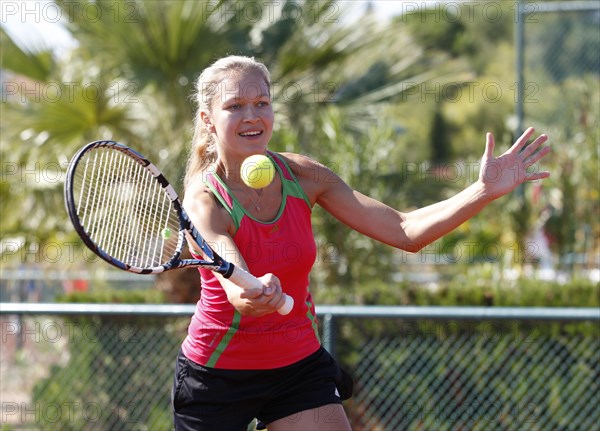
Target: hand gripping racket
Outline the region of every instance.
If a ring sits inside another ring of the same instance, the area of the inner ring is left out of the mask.
[[[184,267],[204,267],[222,275],[241,287],[261,289],[262,283],[246,271],[224,260],[205,241],[194,226],[182,206],[176,192],[158,168],[137,152],[115,141],[95,141],[82,148],[74,157],[68,168],[65,186],[65,198],[67,211],[77,232],[85,244],[103,260],[123,270],[140,274],[153,274]],[[186,242],[186,233],[194,240],[194,252],[200,251],[204,259],[179,259]],[[294,304],[293,298],[286,295],[286,303],[277,311],[284,315],[290,312]]]

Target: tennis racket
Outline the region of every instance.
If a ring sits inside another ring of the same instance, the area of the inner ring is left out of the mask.
[[[219,273],[241,287],[261,289],[262,283],[246,271],[228,262],[218,255],[202,237],[194,226],[183,208],[175,190],[157,167],[133,149],[113,141],[95,141],[79,150],[68,167],[65,185],[65,199],[67,211],[75,229],[85,244],[102,259],[120,269],[139,274],[155,274],[174,269],[189,267],[203,267]],[[193,241],[192,248],[196,259],[181,259],[181,254],[186,243],[186,233]],[[285,304],[277,311],[284,315],[290,312],[294,304],[293,298],[287,295]]]

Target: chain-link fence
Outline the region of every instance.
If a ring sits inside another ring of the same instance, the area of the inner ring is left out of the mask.
[[[516,4],[516,73],[520,91],[515,101],[519,132],[531,125],[550,135],[553,154],[551,164],[552,179],[547,187],[545,206],[536,223],[545,236],[537,245],[551,247],[560,257],[556,263],[546,259],[547,267],[556,266],[564,270],[597,267],[600,232],[598,201],[598,151],[600,108],[600,1],[529,1],[519,0]]]
[[[335,308],[320,307],[323,344],[333,351],[355,379],[355,395],[344,404],[354,430],[595,430],[600,422],[600,361],[599,310],[581,309],[544,309],[519,309],[517,313],[506,309],[390,307],[383,314],[380,307],[356,307],[361,313],[349,313],[350,307]],[[91,311],[76,305],[56,305],[51,314],[41,309],[32,314],[15,314],[2,305],[1,426],[3,430],[146,430],[159,431],[172,429],[169,399],[175,357],[189,321],[190,307],[156,306],[152,309],[109,305]]]
[[[355,378],[355,395],[344,404],[354,430],[561,430],[600,430],[600,342],[598,310],[568,311],[549,309],[543,318],[530,309],[522,309],[518,316],[500,315],[496,308],[485,313],[468,309],[439,316],[398,308],[398,312],[383,316],[371,309],[372,316],[351,316],[344,312],[321,313],[322,341]],[[80,312],[50,311],[7,313],[0,306],[0,430],[62,430],[159,431],[172,429],[169,399],[175,358],[189,322],[190,308],[155,313],[138,306],[118,313],[113,305],[111,313],[85,310]],[[557,169],[553,170],[554,186],[562,192],[561,197],[551,201],[545,228],[560,245],[559,251],[569,264],[595,265],[598,235],[597,164],[582,163],[597,160],[598,106],[600,63],[600,7],[598,1],[521,2],[516,24],[521,26],[517,71],[522,90],[518,101],[520,128],[531,124],[552,135]]]
[[[522,25],[524,29],[524,50],[525,60],[523,64],[526,77],[533,81],[537,79],[546,79],[550,82],[563,82],[570,78],[582,77],[588,74],[597,76],[600,72],[600,57],[598,53],[600,38],[598,27],[600,23],[600,5],[596,0],[586,1],[568,0],[570,1],[521,1],[517,23]]]
[[[103,430],[109,431],[162,430],[172,429],[169,399],[175,358],[189,322],[189,317],[157,317],[138,311],[107,315],[95,314],[2,316],[2,359],[1,380],[2,410],[1,425],[11,430],[56,430],[64,431]]]
[[[564,130],[569,135],[586,132],[591,123],[597,123],[598,113],[590,100],[581,100],[579,90],[589,99],[598,99],[598,88],[595,84],[600,74],[600,3],[596,1],[525,1],[521,0],[516,3],[515,25],[516,29],[516,76],[522,86],[521,92],[517,97],[517,112],[520,121],[519,129],[523,130],[524,122],[531,121]],[[571,103],[571,96],[579,97],[579,103]]]

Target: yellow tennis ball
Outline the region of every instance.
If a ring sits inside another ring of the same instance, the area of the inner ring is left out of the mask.
[[[244,160],[241,167],[241,178],[245,184],[252,188],[258,189],[266,187],[272,182],[275,174],[275,168],[271,160],[266,155],[252,155]]]

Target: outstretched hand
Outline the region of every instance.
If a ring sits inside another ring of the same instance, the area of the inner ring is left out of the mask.
[[[529,169],[550,152],[550,148],[541,146],[549,138],[543,133],[527,146],[528,141],[536,131],[532,128],[528,128],[506,152],[495,158],[493,154],[495,145],[493,133],[487,133],[485,151],[483,155],[479,176],[479,180],[484,186],[486,195],[492,200],[500,197],[510,192],[524,182],[537,180],[549,177],[550,172]]]

